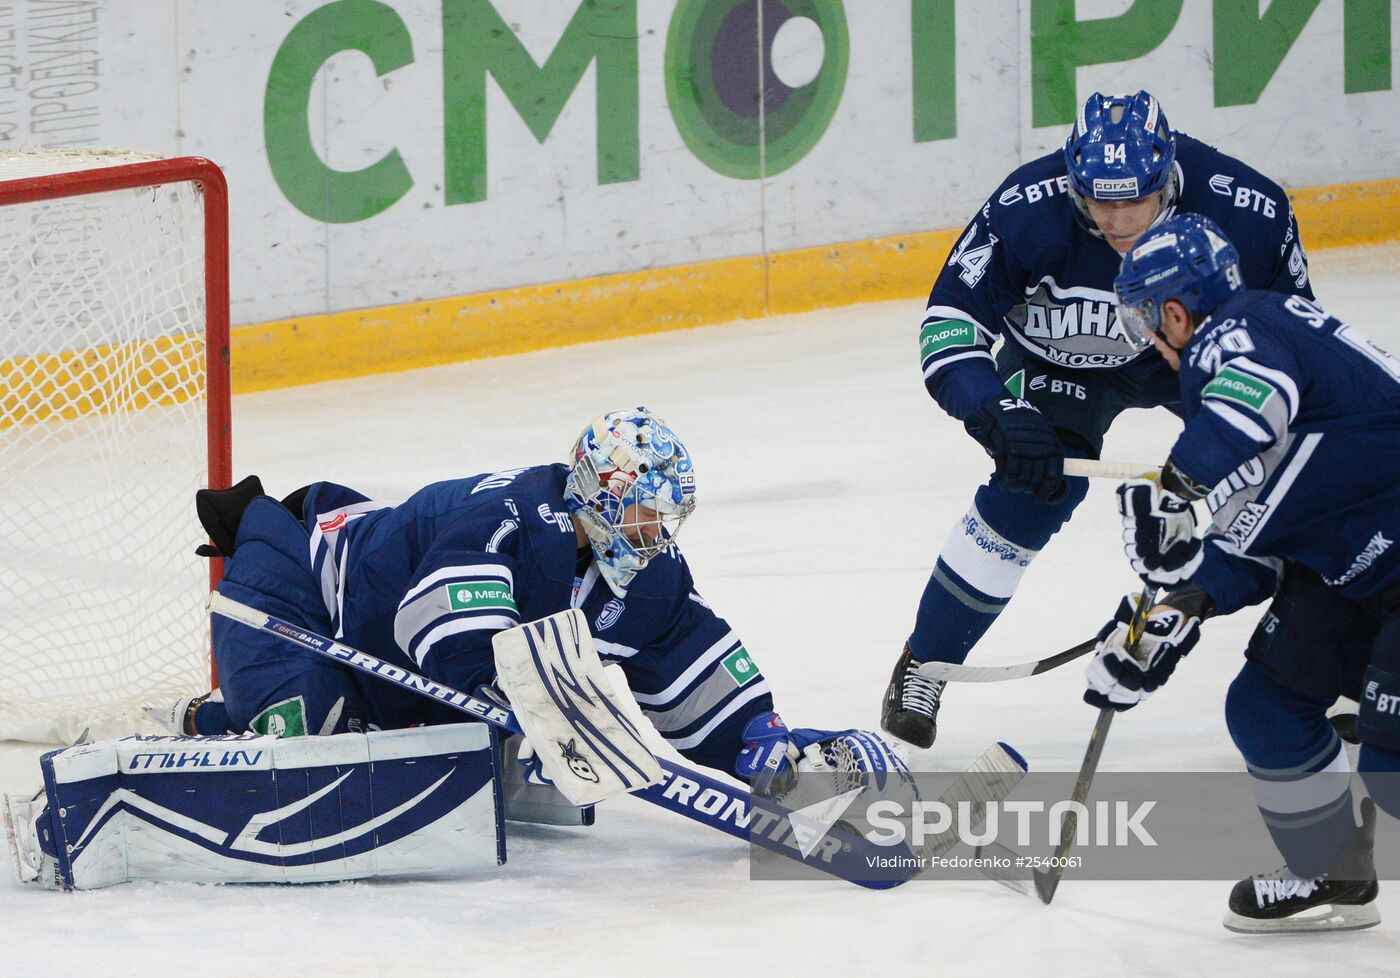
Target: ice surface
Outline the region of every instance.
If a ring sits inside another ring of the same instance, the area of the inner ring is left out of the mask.
[[[764,669],[789,722],[814,726],[876,726],[879,697],[939,545],[989,467],[980,450],[924,394],[917,367],[918,300],[853,307],[236,398],[234,408],[236,474],[258,473],[274,494],[323,477],[393,500],[432,480],[561,459],[582,424],[604,410],[645,402],[675,425],[697,460],[701,506],[680,537],[704,596],[732,623]],[[277,974],[426,978],[477,973],[555,975],[875,974],[1049,976],[1319,975],[1351,962],[1392,960],[1400,949],[1400,889],[1382,884],[1382,927],[1358,933],[1294,939],[1236,937],[1220,928],[1229,883],[1099,883],[1067,880],[1049,909],[988,882],[924,883],[877,894],[838,882],[750,882],[744,845],[629,798],[606,804],[593,829],[513,828],[506,867],[470,879],[274,888],[143,884],[69,895],[22,889],[0,870],[0,973],[25,976],[195,974],[208,978]],[[1028,571],[1019,595],[970,661],[1016,662],[1061,650],[1095,631],[1135,582],[1121,556],[1110,485],[1098,484],[1066,529]],[[1103,770],[1240,770],[1220,708],[1257,612],[1209,624],[1204,640],[1162,694],[1114,723]],[[1076,770],[1095,714],[1081,703],[1082,671],[1072,666],[1031,680],[951,688],[945,699],[937,748],[914,759],[929,769],[961,769],[997,738],[1017,746],[1036,770]],[[1400,325],[1392,318],[1400,247],[1314,255],[1319,300],[1385,347],[1400,352]],[[1165,411],[1130,411],[1110,433],[1105,458],[1159,460],[1177,427]],[[36,788],[38,747],[0,745],[0,791]]]

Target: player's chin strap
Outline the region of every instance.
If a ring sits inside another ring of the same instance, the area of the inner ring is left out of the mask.
[[[872,871],[878,859],[891,857],[889,846],[878,846],[836,824],[828,828],[822,845],[803,853],[796,828],[785,819],[759,818],[749,791],[664,759],[652,757],[660,772],[656,781],[626,790],[638,798],[813,868],[872,889],[892,888],[912,878],[913,872],[897,875]],[[475,697],[315,633],[215,592],[210,597],[210,611],[280,638],[296,646],[444,704],[476,719],[517,734],[523,731],[517,714],[497,703]],[[561,662],[568,658],[576,664],[585,652],[568,646],[575,636],[570,620],[577,624],[579,637],[587,633],[586,624],[574,617],[576,609],[513,629],[529,656],[539,653],[546,662],[552,653],[540,651],[540,643],[554,641],[556,628]],[[558,751],[565,770],[554,778],[556,784],[590,781],[577,766],[580,759],[597,775],[613,758],[611,754],[588,755],[587,739],[581,736]],[[577,730],[594,735],[589,714],[582,712]],[[550,677],[557,690],[570,686],[570,678],[563,673]],[[579,718],[568,705],[559,711],[572,719]],[[611,713],[616,706],[598,705],[602,712]]]

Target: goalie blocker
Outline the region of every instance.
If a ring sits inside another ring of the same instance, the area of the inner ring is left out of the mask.
[[[3,806],[11,853],[19,881],[51,888],[90,889],[136,880],[223,882],[317,882],[388,876],[456,874],[500,865],[506,858],[497,733],[485,724],[469,723],[360,734],[290,738],[255,735],[220,737],[137,737],[80,745],[42,756],[43,787],[36,797],[8,795]]]

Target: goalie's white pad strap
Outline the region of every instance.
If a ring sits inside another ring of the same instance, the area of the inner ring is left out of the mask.
[[[661,767],[636,728],[619,707],[597,655],[582,611],[572,609],[495,634],[493,643],[498,682],[510,702],[517,721],[535,749],[544,772],[574,805],[593,804],[617,793],[643,788],[661,780]]]
[[[131,880],[173,880],[207,882],[312,882],[477,869],[505,861],[504,838],[494,730],[486,725],[473,723],[325,737],[138,737],[82,745],[43,756],[45,788],[40,804],[25,805],[12,798],[5,807],[16,837],[20,880],[75,889],[95,888]]]

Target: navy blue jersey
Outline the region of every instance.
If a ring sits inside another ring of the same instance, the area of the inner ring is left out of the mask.
[[[920,353],[925,385],[946,412],[962,420],[987,398],[1002,393],[990,351],[998,336],[1023,348],[1030,356],[1062,367],[1090,371],[1131,367],[1143,370],[1162,365],[1154,348],[1134,353],[1117,322],[1113,285],[1122,258],[1105,240],[1091,233],[1077,217],[1063,155],[1058,150],[1017,168],[997,189],[962,234],[933,288],[920,332]],[[1287,197],[1279,186],[1244,164],[1191,137],[1178,133],[1176,158],[1177,200],[1162,219],[1178,211],[1200,213],[1213,219],[1236,245],[1246,286],[1311,297],[1306,259]]]
[[[1191,480],[1215,487],[1206,499],[1214,518],[1201,567],[1192,579],[1212,595],[1222,615],[1270,596],[1276,586],[1280,557],[1306,566],[1343,596],[1361,601],[1400,581],[1400,467],[1400,362],[1306,298],[1246,289],[1231,296],[1200,326],[1185,349],[1180,379],[1187,426],[1172,449],[1172,459]]]
[[[675,748],[706,766],[731,770],[747,720],[773,709],[769,687],[733,630],[698,596],[685,558],[674,546],[651,560],[633,581],[624,600],[616,597],[601,578],[589,548],[581,551],[564,501],[565,465],[555,464],[470,477],[428,485],[397,507],[384,506],[334,483],[316,483],[306,500],[302,516],[311,536],[311,558],[337,639],[466,691],[494,677],[491,638],[498,631],[577,606],[586,616],[601,658],[619,663],[643,712]],[[427,701],[405,702],[393,686],[362,683],[374,722],[384,726],[407,726],[434,709]]]

